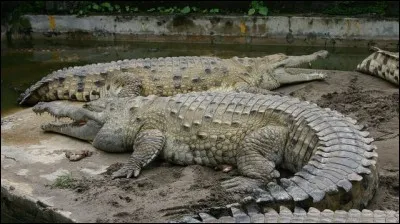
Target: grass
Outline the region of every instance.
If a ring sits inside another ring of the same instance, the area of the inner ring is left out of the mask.
[[[71,173],[67,173],[69,174],[64,174],[57,177],[53,184],[50,186],[54,188],[67,189],[72,189],[76,187],[76,184],[77,180],[73,178]]]

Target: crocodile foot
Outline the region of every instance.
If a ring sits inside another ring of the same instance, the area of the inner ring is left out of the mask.
[[[69,151],[65,152],[65,156],[71,161],[78,161],[86,157],[88,157],[92,155],[94,153],[88,150],[82,150],[80,151]]]
[[[133,175],[133,177],[137,177],[140,173],[141,169],[139,167],[135,167],[126,165],[125,164],[122,168],[112,174],[112,179],[114,179],[122,177],[131,178]]]
[[[252,193],[258,191],[262,191],[261,187],[264,183],[262,181],[254,179],[238,176],[240,177],[235,177],[231,179],[222,182],[221,185],[225,190],[229,192],[248,193]]]

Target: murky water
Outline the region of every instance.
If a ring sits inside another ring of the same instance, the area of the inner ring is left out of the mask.
[[[70,66],[82,65],[90,63],[107,62],[115,60],[141,58],[180,56],[217,56],[223,58],[227,58],[235,56],[242,57],[254,57],[263,56],[276,53],[284,53],[288,55],[298,55],[309,54],[325,48],[320,47],[279,46],[229,45],[194,44],[182,43],[148,43],[126,42],[66,41],[46,41],[27,42],[22,42],[10,44],[5,42],[1,42],[1,116],[22,108],[17,105],[16,100],[20,93],[34,83],[54,70]],[[326,48],[331,53],[328,59],[315,61],[311,68],[339,70],[354,70],[357,64],[371,53],[365,48]]]

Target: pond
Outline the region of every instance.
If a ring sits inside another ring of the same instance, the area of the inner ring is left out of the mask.
[[[228,44],[224,45],[177,43],[160,43],[116,42],[96,41],[36,40],[33,42],[19,42],[9,43],[5,41],[1,41],[1,115],[3,116],[22,108],[16,103],[16,101],[20,93],[33,84],[51,72],[65,67],[82,65],[91,63],[106,62],[127,59],[160,57],[183,56],[215,56],[223,58],[229,58],[234,56],[243,57],[258,57],[278,53],[284,53],[288,55],[299,55],[310,54],[316,51],[324,49],[324,47],[316,47],[264,45],[260,46],[250,45],[238,45]],[[371,54],[366,47],[360,48],[325,48],[329,51],[330,55],[327,59],[320,59],[312,63],[312,68],[320,69],[339,70],[354,70],[357,64],[370,54]]]

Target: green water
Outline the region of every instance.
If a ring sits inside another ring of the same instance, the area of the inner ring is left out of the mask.
[[[272,45],[268,46],[242,45],[233,45],[229,44],[223,45],[176,43],[155,43],[88,41],[43,41],[11,43],[1,42],[1,110],[2,116],[20,108],[17,104],[16,101],[20,93],[40,79],[55,70],[70,66],[84,65],[90,63],[107,62],[115,60],[141,58],[180,56],[215,56],[223,58],[227,58],[235,56],[242,57],[255,57],[278,53],[284,53],[288,55],[297,55],[310,54],[316,51],[324,49],[323,47],[280,46]],[[327,48],[331,55],[326,59],[320,59],[312,63],[312,68],[320,69],[343,70],[354,70],[357,64],[371,53],[365,48]],[[22,48],[32,48],[32,51],[17,51]],[[48,48],[51,51],[41,51]],[[55,49],[63,50],[57,52]]]

